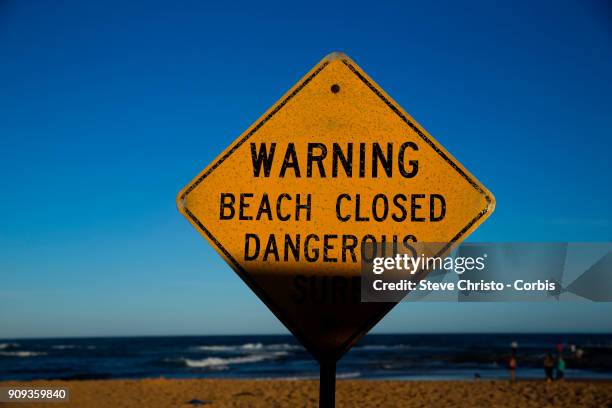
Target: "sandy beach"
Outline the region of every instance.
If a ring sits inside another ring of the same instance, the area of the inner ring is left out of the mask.
[[[60,381],[2,382],[0,387],[12,386],[25,387],[69,387],[71,395],[70,403],[52,404],[53,407],[71,406],[76,407],[137,407],[141,408],[205,406],[222,407],[317,407],[318,391],[318,381],[295,380],[187,380],[149,379],[144,380]],[[540,381],[527,381],[511,384],[507,381],[451,382],[438,382],[339,380],[337,387],[337,407],[458,407],[467,406],[480,407],[612,407],[612,382],[567,382],[547,384]],[[33,407],[41,404],[23,403],[0,404],[4,406]]]

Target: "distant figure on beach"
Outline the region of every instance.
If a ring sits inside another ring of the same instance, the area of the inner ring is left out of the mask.
[[[515,382],[516,380],[516,375],[517,361],[515,356],[511,355],[508,362],[508,369],[510,373],[510,378],[511,382]]]
[[[562,343],[558,343],[556,346],[557,351],[558,355],[562,355],[564,347],[564,344]]]
[[[552,382],[553,380],[553,373],[555,366],[555,361],[552,355],[549,351],[546,356],[544,360],[544,364],[545,376],[546,382]]]
[[[584,353],[584,351],[583,349],[579,347],[576,351],[575,356],[576,359],[581,359]]]
[[[518,347],[518,343],[516,341],[512,341],[511,344],[511,355],[508,361],[508,369],[510,373],[510,378],[511,382],[515,382],[516,380],[516,376],[517,360],[516,356]]]
[[[566,367],[565,361],[560,353],[557,358],[556,367],[556,378],[554,378],[558,381],[562,381],[564,378],[564,374]]]

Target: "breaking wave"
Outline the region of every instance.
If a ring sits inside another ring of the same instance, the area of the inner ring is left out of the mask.
[[[195,349],[202,351],[215,352],[240,352],[263,351],[284,351],[299,350],[303,348],[298,345],[285,343],[275,344],[249,343],[239,345],[204,345],[195,347]]]
[[[288,355],[288,353],[282,351],[280,352],[255,354],[237,357],[224,358],[216,357],[210,357],[203,359],[194,359],[184,358],[169,360],[171,362],[178,362],[188,367],[195,368],[205,368],[224,369],[231,365],[256,363],[268,360],[273,360]]]
[[[20,346],[19,345],[18,343],[0,343],[0,350],[8,349],[12,348],[16,348]]]
[[[305,380],[318,380],[320,376],[316,375],[304,375],[302,376],[292,376],[282,377],[279,379],[288,381]],[[346,379],[357,378],[361,376],[361,372],[357,371],[352,371],[354,372],[338,373],[336,375],[336,379]],[[280,380],[276,377],[270,377],[261,379],[268,380]]]
[[[399,344],[395,345],[370,345],[358,346],[354,348],[357,350],[390,350],[407,349],[412,348],[411,346],[403,344]]]
[[[56,345],[52,346],[52,349],[62,350],[73,349],[74,349],[78,346],[72,345]]]
[[[357,378],[361,376],[361,373],[357,371],[354,372],[340,373],[339,372],[336,376],[337,379],[344,379]]]
[[[0,352],[0,356],[11,357],[16,357],[23,358],[41,356],[48,354],[44,352],[22,351],[2,351],[4,352]]]

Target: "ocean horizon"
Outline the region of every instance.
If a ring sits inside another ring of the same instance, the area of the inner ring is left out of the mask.
[[[52,380],[175,378],[297,379],[318,379],[318,364],[292,335],[190,335],[186,336],[151,336],[0,339],[0,380]],[[365,337],[338,362],[337,378],[415,380],[440,380],[503,379],[508,377],[506,364],[511,351],[511,343],[516,342],[518,362],[517,377],[524,379],[543,379],[543,360],[548,352],[555,354],[560,346],[568,367],[566,377],[570,379],[612,379],[612,334],[600,333],[520,333],[450,334],[370,334]]]

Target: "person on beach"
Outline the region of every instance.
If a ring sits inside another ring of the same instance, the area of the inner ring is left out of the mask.
[[[511,344],[511,355],[508,361],[508,369],[510,373],[510,378],[511,382],[515,382],[516,380],[516,375],[517,361],[516,356],[518,347],[518,343],[514,340]]]
[[[552,355],[549,351],[544,359],[544,364],[545,376],[546,382],[552,382],[553,380],[553,372],[555,365],[555,361]]]
[[[558,381],[562,381],[564,378],[564,374],[566,367],[565,361],[562,356],[563,355],[559,354],[556,365],[556,378],[554,378]]]
[[[557,354],[560,355],[563,353],[564,345],[563,343],[558,343],[556,346]]]
[[[517,362],[516,357],[513,353],[510,357],[508,363],[508,369],[510,373],[510,379],[513,384],[516,380],[516,374]]]

